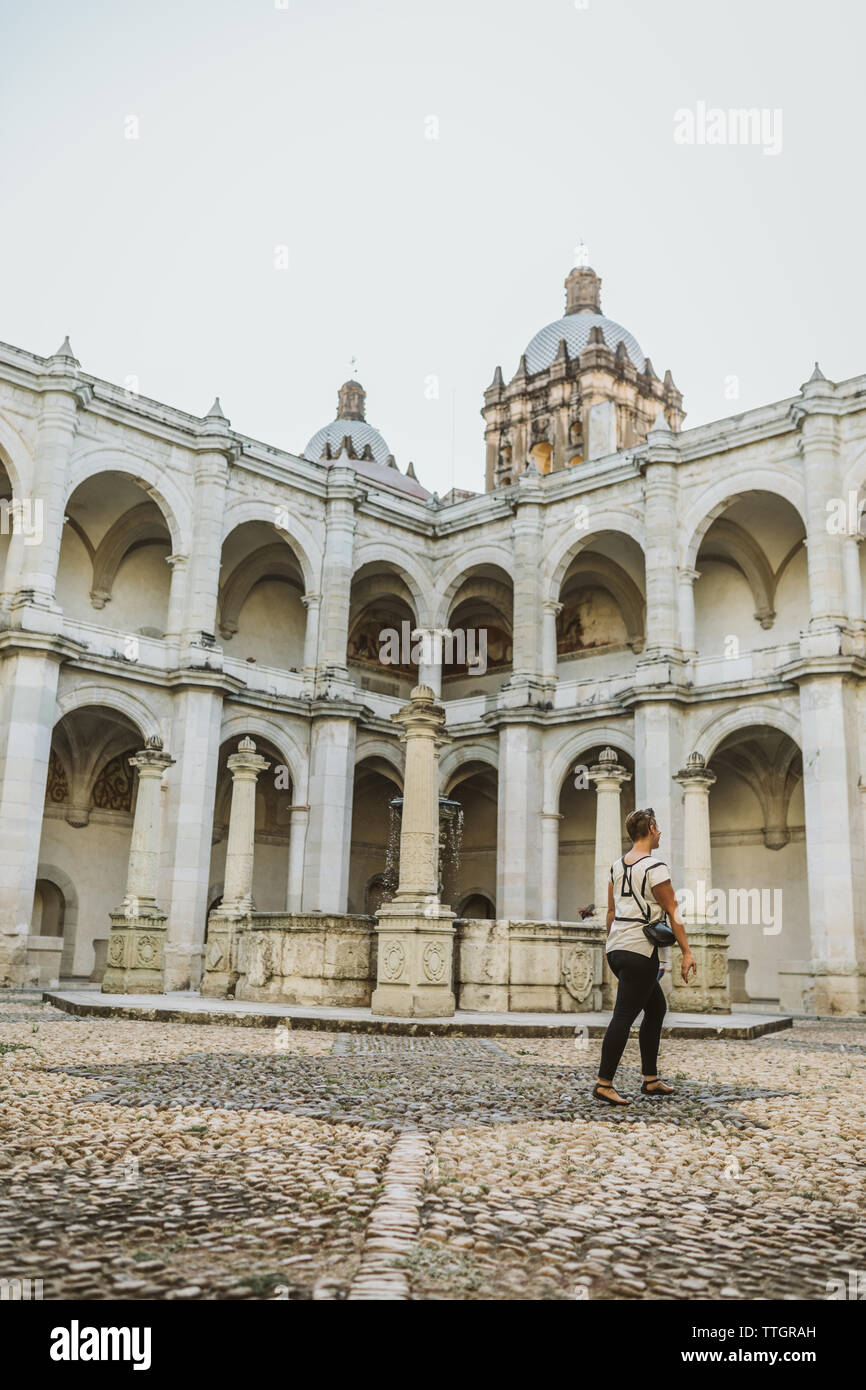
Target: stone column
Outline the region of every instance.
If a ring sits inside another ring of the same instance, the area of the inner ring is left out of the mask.
[[[513,668],[509,686],[530,685],[538,683],[541,667],[541,625],[542,607],[540,589],[540,564],[542,551],[541,481],[534,464],[529,471],[521,473],[518,482],[518,503],[513,526]]]
[[[614,749],[607,747],[600,752],[599,762],[588,769],[588,776],[596,791],[596,827],[594,869],[594,906],[593,921],[598,926],[605,927],[611,864],[622,855],[623,823],[621,804],[621,790],[624,783],[631,780],[631,774],[619,763]],[[612,1009],[616,991],[616,980],[604,956],[602,978],[602,997],[603,1007]]]
[[[806,850],[812,958],[802,973],[813,977],[799,1000],[789,992],[782,1006],[820,1014],[854,1014],[866,1012],[866,866],[864,858],[863,804],[856,784],[863,715],[858,699],[858,681],[820,669],[799,675],[806,826]]]
[[[55,598],[55,585],[64,524],[70,459],[79,423],[79,410],[85,409],[92,397],[92,388],[81,379],[78,365],[67,340],[48,361],[43,378],[31,498],[24,499],[31,507],[28,530],[32,530],[35,521],[39,544],[31,544],[33,537],[24,536],[18,558],[17,594],[10,606],[14,611],[31,606],[60,613]],[[21,540],[21,532],[12,539]]]
[[[347,908],[354,783],[356,720],[357,710],[345,704],[341,715],[338,701],[313,704],[308,802],[310,807],[303,880],[303,910],[308,912],[345,913]]]
[[[516,711],[500,714],[497,834],[497,909],[500,919],[541,920],[541,872],[544,715],[539,711],[531,721]]]
[[[222,549],[223,518],[228,477],[228,459],[232,448],[227,420],[207,416],[206,425],[212,438],[204,440],[202,450],[195,458],[193,509],[193,536],[187,577],[185,633],[186,641],[193,646],[201,645],[203,633],[212,637],[216,632],[217,605]]]
[[[238,953],[238,935],[254,910],[252,891],[254,866],[255,796],[258,774],[271,766],[267,760],[256,754],[254,741],[246,736],[240,740],[237,752],[228,758],[227,765],[233,778],[222,904],[208,916],[204,975],[199,992],[206,997],[233,997],[239,974]]]
[[[321,593],[305,593],[301,600],[306,610],[306,620],[303,665],[304,688],[312,693],[315,687],[315,680],[318,664],[319,634],[322,597]]]
[[[832,532],[828,524],[827,502],[841,496],[841,475],[837,424],[834,416],[822,411],[823,388],[830,388],[830,382],[809,382],[801,389],[807,398],[806,413],[801,426],[801,445],[806,492],[807,559],[809,584],[810,618],[809,630],[812,636],[803,655],[832,655],[839,650],[837,629],[846,623],[846,612],[843,555],[844,536]]]
[[[621,791],[624,783],[632,780],[632,774],[619,763],[614,749],[607,747],[600,752],[598,763],[589,768],[588,776],[596,791],[596,828],[594,874],[594,895],[595,917],[603,923],[606,917],[611,864],[622,856],[623,822],[621,808]]]
[[[444,648],[444,639],[451,636],[451,631],[445,627],[440,629],[416,629],[411,634],[413,642],[422,638],[421,660],[419,664],[418,683],[431,689],[436,699],[441,698]]]
[[[170,566],[171,572],[170,590],[166,626],[166,639],[178,639],[183,631],[189,563],[189,556],[179,553],[166,556],[166,563]]]
[[[709,804],[709,792],[716,779],[700,753],[693,752],[673,779],[682,786],[684,795],[684,816],[683,887],[688,893],[680,910],[699,971],[688,986],[684,985],[680,971],[682,955],[678,945],[672,948],[671,975],[673,1009],[689,1012],[728,1012],[730,1005],[727,977],[727,923],[712,922],[708,913],[711,891],[711,850]],[[671,865],[673,881],[675,868]]]
[[[330,673],[348,681],[347,664],[347,648],[355,530],[355,504],[358,493],[354,470],[335,462],[328,471],[326,529],[322,585],[322,600],[319,633],[319,665]]]
[[[166,917],[157,904],[156,895],[160,848],[162,782],[165,771],[175,762],[164,750],[161,739],[155,736],[146,741],[145,748],[128,761],[138,772],[138,787],[128,867],[126,892],[120,911],[110,915],[111,928],[102,991],[108,993],[161,993],[163,989],[163,953]]]
[[[255,822],[255,795],[258,775],[271,765],[267,760],[255,753],[256,746],[252,739],[245,737],[239,743],[237,752],[229,757],[227,762],[233,781],[224,880],[223,900],[218,913],[221,917],[238,918],[246,916],[254,910],[252,891],[253,886]]]
[[[62,638],[41,639],[36,633],[0,632],[0,986],[25,984],[27,939],[33,907],[50,751],[55,718],[59,666],[64,659],[78,654],[80,648]]]
[[[644,660],[679,650],[678,630],[679,626],[677,573],[674,558],[677,552],[678,487],[672,434],[653,430],[649,434],[650,450],[645,475],[646,595],[646,651]]]
[[[859,553],[864,537],[858,533],[844,538],[844,557],[846,604],[850,625],[857,631],[862,633],[866,626],[863,604],[863,596]]]
[[[700,576],[698,570],[682,567],[679,570],[679,601],[678,606],[680,637],[680,642],[685,655],[695,655],[695,613],[694,584]]]
[[[405,1017],[447,1017],[454,1014],[455,1000],[452,985],[454,913],[439,902],[439,845],[438,750],[444,742],[445,713],[427,686],[417,686],[412,692],[409,703],[391,718],[403,728],[402,739],[406,746],[403,807],[401,821],[399,883],[394,899],[383,905],[377,915],[378,953],[377,986],[372,999],[373,1013]]]
[[[287,907],[288,913],[299,913],[302,909],[304,870],[307,830],[309,819],[309,806],[292,806],[290,813],[290,834]]]
[[[170,886],[165,954],[165,986],[168,991],[198,987],[203,972],[214,811],[223,702],[216,672],[212,688],[181,688],[175,696],[172,725],[172,746],[179,748],[178,767],[167,779],[167,840],[170,847]],[[208,678],[203,671],[200,680]]]
[[[554,683],[557,679],[557,667],[558,663],[556,622],[563,605],[556,599],[548,598],[543,601],[542,608],[542,672],[545,683]]]
[[[559,832],[562,814],[558,812],[542,812],[541,817],[542,841],[541,866],[541,918],[545,921],[556,921],[558,917]]]

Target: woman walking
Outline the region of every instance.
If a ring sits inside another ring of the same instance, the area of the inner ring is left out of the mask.
[[[643,1078],[642,1093],[651,1096],[671,1095],[675,1089],[660,1080],[657,1070],[658,1048],[666,1004],[660,983],[659,944],[667,934],[682,947],[682,976],[685,984],[698,967],[690,950],[666,863],[655,854],[662,837],[652,808],[631,812],[626,821],[626,831],[632,843],[631,849],[611,867],[607,915],[607,960],[619,983],[613,1014],[603,1041],[598,1080],[592,1094],[598,1100],[617,1106],[631,1103],[616,1091],[613,1081],[633,1023],[643,1009],[639,1038]],[[666,913],[669,919],[670,933],[661,922]]]

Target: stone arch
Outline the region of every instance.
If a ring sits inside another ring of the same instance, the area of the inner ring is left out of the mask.
[[[558,813],[560,793],[566,776],[575,762],[585,753],[602,745],[609,746],[627,755],[635,762],[635,741],[633,731],[622,725],[604,725],[580,730],[569,737],[552,756],[546,757],[543,802],[544,813]]]
[[[62,894],[65,903],[63,936],[64,944],[61,968],[61,975],[69,975],[72,971],[78,923],[79,901],[78,892],[72,877],[57,865],[40,860],[37,868],[36,881],[44,880],[52,883]]]
[[[468,743],[450,747],[442,757],[439,764],[440,784],[440,794],[444,796],[453,777],[460,767],[467,763],[483,763],[491,767],[498,775],[499,769],[498,754],[496,750],[480,743]]]
[[[68,714],[80,709],[105,707],[122,714],[135,725],[142,739],[142,747],[147,737],[164,737],[162,725],[150,708],[139,698],[126,691],[122,691],[112,687],[91,684],[75,687],[58,698],[55,711],[55,725]]]
[[[626,505],[616,511],[592,511],[593,526],[591,531],[576,533],[572,526],[550,545],[542,570],[543,597],[558,600],[560,590],[569,568],[577,556],[605,533],[616,533],[637,544],[645,557],[645,538],[643,517],[637,508]]]
[[[486,566],[493,567],[501,571],[508,583],[512,583],[513,554],[511,548],[503,544],[496,543],[473,548],[469,553],[462,553],[452,559],[438,577],[436,588],[439,597],[430,605],[435,611],[435,626],[444,628],[454,599],[462,584],[478,570]]]
[[[34,456],[32,450],[18,430],[0,413],[0,458],[9,476],[14,499],[22,498],[30,490],[34,464]]]
[[[232,501],[226,508],[223,521],[222,544],[241,526],[249,522],[263,522],[271,526],[292,551],[297,559],[303,577],[305,593],[318,593],[319,579],[322,573],[323,553],[321,544],[312,531],[300,517],[278,502],[267,502],[261,499]]]
[[[719,516],[705,534],[699,552],[700,557],[731,565],[742,573],[750,587],[755,604],[755,617],[765,629],[773,623],[776,578],[763,549],[744,527],[734,522]]]
[[[268,740],[279,753],[289,771],[292,783],[293,799],[297,804],[303,804],[307,791],[307,780],[308,762],[306,750],[302,750],[293,735],[284,727],[266,715],[241,711],[224,717],[220,730],[220,749],[226,744],[247,735]]]
[[[296,559],[294,550],[282,540],[255,550],[249,557],[239,561],[222,587],[219,603],[219,629],[222,636],[226,639],[237,633],[241,609],[255,586],[263,580],[274,578],[281,579],[296,587],[297,576],[291,560]]]
[[[707,720],[694,742],[693,751],[700,753],[708,762],[721,743],[733,732],[756,725],[766,725],[788,735],[798,748],[802,748],[802,738],[799,719],[784,709],[767,704],[758,703],[739,706],[720,716],[716,714]]]
[[[580,579],[581,583],[578,587],[594,587],[603,589],[612,596],[620,610],[626,629],[628,642],[633,648],[644,643],[645,603],[643,594],[626,570],[610,557],[592,551],[581,551],[573,560],[563,579],[563,586],[568,581]]]
[[[355,768],[365,761],[378,759],[389,764],[396,774],[396,778],[402,791],[404,776],[404,763],[400,753],[400,745],[393,744],[382,738],[368,735],[361,735],[356,742],[355,755]]]
[[[454,906],[454,910],[458,919],[463,918],[466,905],[474,898],[480,898],[486,901],[491,907],[491,921],[495,916],[495,902],[487,888],[483,886],[474,886],[463,891],[458,901]]]
[[[420,564],[416,558],[398,546],[375,540],[367,540],[357,549],[353,558],[352,587],[365,577],[360,574],[367,566],[380,566],[386,571],[390,569],[401,578],[412,597],[416,620],[420,628],[432,626],[429,596],[432,589],[432,579],[426,565]]]
[[[802,479],[791,469],[781,465],[773,470],[751,469],[746,472],[727,477],[703,489],[687,509],[681,529],[685,538],[679,567],[690,570],[696,568],[696,559],[702,541],[711,524],[748,492],[766,492],[782,497],[793,506],[806,529],[805,491]]]
[[[139,485],[155,503],[163,515],[170,534],[173,554],[189,554],[191,547],[191,509],[189,500],[166,469],[139,454],[127,450],[98,448],[73,457],[65,501],[69,501],[79,486],[95,475],[106,472],[116,472],[124,475]]]
[[[101,608],[110,600],[115,578],[123,560],[131,550],[147,544],[167,541],[164,518],[154,518],[149,503],[143,503],[120,516],[109,529],[94,551],[92,557],[93,571],[91,598],[94,607]]]

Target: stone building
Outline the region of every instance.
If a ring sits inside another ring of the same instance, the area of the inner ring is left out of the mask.
[[[793,397],[689,430],[670,372],[660,381],[633,335],[601,314],[599,277],[584,266],[568,275],[566,316],[535,334],[507,386],[499,369],[484,398],[488,490],[439,499],[397,465],[381,433],[367,422],[365,391],[355,380],[340,388],[337,417],[295,455],[235,431],[218,403],[199,418],[88,375],[66,341],[50,358],[0,345],[0,980],[39,979],[56,956],[63,976],[89,976],[111,918],[132,898],[166,920],[163,981],[170,990],[197,986],[204,972],[208,912],[232,894],[243,849],[231,829],[244,796],[254,816],[253,900],[258,911],[370,919],[388,893],[388,845],[404,756],[392,718],[419,682],[434,688],[446,709],[440,792],[462,806],[463,844],[449,895],[457,917],[519,955],[519,943],[600,903],[625,814],[635,805],[653,805],[692,929],[724,931],[740,994],[808,1012],[863,1012],[866,1001],[864,758],[866,647],[860,508],[866,482],[866,376],[831,384],[817,369]],[[495,996],[512,1008],[529,1006],[517,987]]]

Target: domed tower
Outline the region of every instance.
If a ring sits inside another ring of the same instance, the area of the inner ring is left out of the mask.
[[[329,464],[337,460],[351,465],[357,473],[384,486],[413,497],[426,500],[431,495],[417,480],[412,462],[403,475],[380,431],[366,421],[366,393],[360,382],[350,379],[339,388],[336,419],[318,430],[303,449],[303,456],[310,461]]]
[[[684,417],[682,399],[669,370],[661,381],[634,336],[601,312],[601,280],[590,266],[574,267],[565,281],[566,301],[564,317],[543,327],[529,342],[514,377],[506,386],[499,366],[485,395],[486,490],[509,484],[525,469],[530,458],[542,474],[582,463],[642,443],[661,410],[671,430],[680,430]]]

